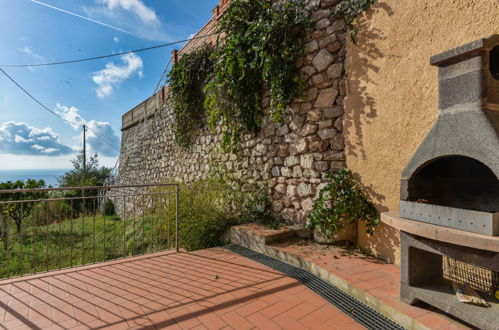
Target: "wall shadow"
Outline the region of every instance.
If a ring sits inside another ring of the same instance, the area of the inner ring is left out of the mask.
[[[368,93],[367,85],[372,84],[377,85],[370,77],[370,73],[380,73],[380,68],[374,63],[378,59],[386,56],[377,46],[378,41],[387,39],[382,30],[370,26],[369,21],[381,11],[390,16],[394,14],[392,8],[386,2],[378,2],[362,17],[357,20],[356,25],[359,32],[356,44],[350,43],[347,52],[346,62],[348,66],[346,71],[347,93],[345,108],[344,122],[345,132],[353,132],[347,135],[356,136],[356,141],[346,138],[346,151],[349,155],[366,159],[367,157],[363,147],[363,125],[364,125],[378,116],[376,100]]]

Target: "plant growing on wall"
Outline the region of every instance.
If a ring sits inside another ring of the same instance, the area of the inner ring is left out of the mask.
[[[205,95],[203,90],[208,73],[212,72],[213,64],[211,57],[213,50],[212,46],[206,45],[201,48],[181,56],[177,63],[176,62],[168,75],[169,93],[169,101],[174,113],[173,132],[174,130],[174,141],[180,146],[187,147],[191,142],[197,129],[203,127],[205,123],[204,108]]]
[[[223,146],[235,145],[239,140],[242,133],[257,133],[260,127],[262,112],[262,93],[265,87],[270,91],[270,109],[272,118],[277,121],[281,119],[284,109],[296,98],[304,95],[304,83],[300,75],[297,63],[304,54],[304,37],[312,25],[304,0],[291,0],[274,2],[270,0],[234,0],[220,22],[218,32],[223,34],[224,38],[214,52],[212,58],[215,62],[214,69],[205,88],[206,96],[206,108],[209,114],[209,124],[211,128],[221,126],[223,134]]]
[[[346,24],[350,31],[350,36],[352,41],[356,44],[356,36],[358,32],[357,28],[354,24],[355,19],[361,14],[377,2],[379,0],[342,0],[333,10],[332,16],[344,17]]]
[[[360,220],[366,223],[366,229],[369,234],[372,234],[375,226],[379,225],[379,216],[378,212],[372,203],[367,199],[363,190],[358,182],[353,178],[352,173],[348,170],[344,169],[337,172],[329,173],[327,177],[331,181],[321,190],[318,198],[314,204],[313,209],[309,215],[309,220],[308,227],[324,234],[329,237],[338,231],[344,228],[345,224],[354,222]]]

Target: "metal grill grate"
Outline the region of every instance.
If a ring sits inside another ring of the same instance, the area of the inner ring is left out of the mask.
[[[499,273],[456,260],[448,257],[443,257],[443,277],[448,280],[450,280],[459,284],[466,284],[478,291],[493,295],[499,290]]]
[[[229,245],[226,249],[265,265],[286,275],[299,281],[353,319],[369,329],[405,329],[393,321],[387,318],[361,302],[332,285],[309,272],[276,259],[243,247],[238,245]]]

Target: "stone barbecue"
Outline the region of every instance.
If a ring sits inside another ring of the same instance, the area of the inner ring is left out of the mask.
[[[432,57],[430,63],[438,67],[439,91],[439,108],[437,121],[402,173],[401,185],[400,222],[407,222],[401,226],[401,255],[402,263],[401,298],[410,304],[423,301],[483,329],[499,329],[499,298],[494,297],[498,289],[499,255],[499,142],[499,34],[478,40]],[[458,302],[450,281],[478,290],[491,307],[483,307]],[[419,222],[411,227],[406,223]]]

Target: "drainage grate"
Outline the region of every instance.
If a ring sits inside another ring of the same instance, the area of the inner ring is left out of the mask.
[[[235,244],[226,247],[226,249],[265,265],[286,275],[299,281],[312,290],[353,319],[369,329],[405,329],[398,324],[382,315],[366,305],[332,285],[309,272],[276,259]]]

